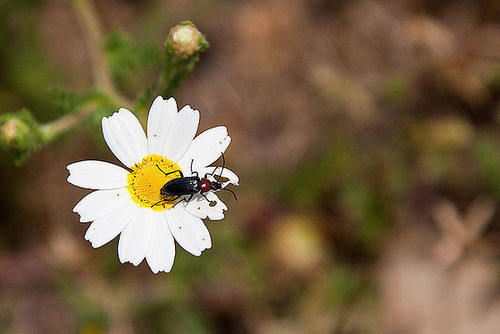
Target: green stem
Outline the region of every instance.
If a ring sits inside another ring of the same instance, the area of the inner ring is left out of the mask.
[[[192,56],[188,58],[184,58],[176,55],[167,53],[167,57],[162,71],[158,77],[143,94],[140,100],[136,106],[136,110],[142,111],[147,103],[148,104],[155,97],[154,95],[160,94],[165,98],[172,96],[173,92],[178,88],[181,82],[190,72],[194,67],[198,60],[198,56]]]
[[[181,82],[190,72],[193,68],[198,58],[197,56],[192,56],[188,58],[184,58],[174,55],[170,55],[170,61],[166,64],[165,69],[164,75],[165,87],[163,88],[163,92],[166,97],[170,96],[176,88],[178,88]]]
[[[40,125],[40,130],[42,134],[43,141],[46,143],[52,140],[62,133],[65,132],[81,123],[84,119],[88,117],[94,113],[98,106],[97,102],[92,102],[87,105],[81,107],[80,111],[70,114],[64,116],[54,121]]]

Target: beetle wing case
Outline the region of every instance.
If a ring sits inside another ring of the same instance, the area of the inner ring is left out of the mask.
[[[200,179],[197,177],[179,177],[181,178],[176,178],[168,182],[162,187],[160,191],[161,195],[170,196],[188,195],[193,194],[200,192]]]

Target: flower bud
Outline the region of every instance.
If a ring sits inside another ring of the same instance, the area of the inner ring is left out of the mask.
[[[11,119],[1,126],[1,128],[0,132],[2,137],[6,142],[7,144],[11,144],[15,141],[17,136],[19,132],[24,132],[26,131],[22,131],[26,129],[26,125],[21,122],[20,120],[16,119]]]
[[[5,149],[10,150],[15,154],[16,161],[18,164],[28,157],[30,153],[43,145],[43,137],[40,131],[39,124],[35,121],[30,113],[26,109],[19,112],[9,114],[5,114],[0,117],[0,143]]]
[[[185,21],[171,29],[166,43],[165,45],[168,51],[182,57],[189,57],[193,55],[198,52],[202,51],[208,47],[208,43],[205,38],[203,34],[189,21]]]

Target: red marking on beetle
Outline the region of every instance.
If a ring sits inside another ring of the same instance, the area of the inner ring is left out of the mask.
[[[153,137],[157,137],[156,133]]]
[[[205,238],[203,238],[202,241],[205,241]]]
[[[181,225],[180,227],[179,225],[179,229],[182,229]]]
[[[202,178],[200,181],[201,185],[200,186],[202,194],[204,192],[208,192],[211,188],[211,184],[210,180],[206,179],[207,178]]]

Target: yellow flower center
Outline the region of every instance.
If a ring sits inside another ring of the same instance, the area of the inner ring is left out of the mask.
[[[132,196],[133,201],[143,207],[151,208],[155,211],[161,211],[169,208],[176,204],[175,196],[165,196],[160,193],[162,187],[170,180],[181,177],[181,170],[177,164],[159,155],[152,154],[143,158],[142,162],[138,163],[132,167],[132,171],[128,176],[128,184],[127,188]]]

